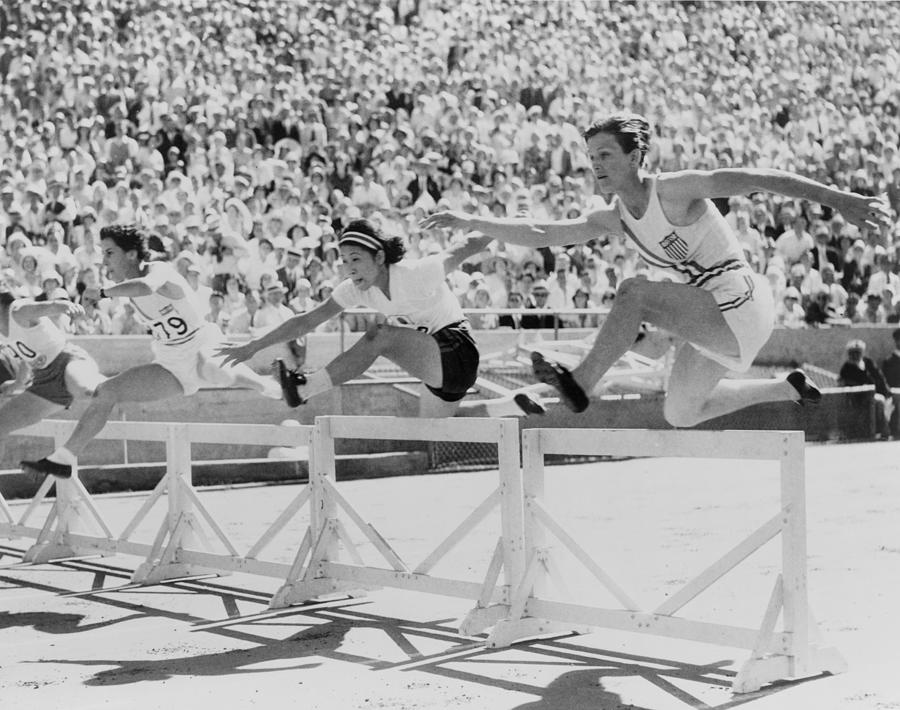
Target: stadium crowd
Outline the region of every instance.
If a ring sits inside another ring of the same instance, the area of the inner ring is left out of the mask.
[[[822,207],[760,193],[717,202],[756,269],[766,275],[777,299],[777,322],[789,327],[900,321],[900,54],[894,40],[900,30],[900,4],[875,2],[625,3],[578,0],[349,0],[345,2],[273,0],[39,0],[0,8],[0,287],[23,297],[81,299],[85,287],[104,283],[98,229],[111,223],[134,222],[146,228],[155,257],[175,262],[215,321],[228,333],[262,332],[324,300],[342,277],[335,233],[352,218],[372,216],[386,231],[403,234],[413,258],[446,249],[448,236],[419,226],[436,209],[555,218],[575,217],[606,198],[595,190],[580,131],[611,110],[631,110],[652,118],[656,136],[646,164],[649,171],[744,166],[784,168],[854,192],[886,196],[895,224],[879,231],[858,229]],[[448,278],[465,307],[589,308],[607,306],[626,277],[662,278],[623,239],[600,237],[570,249],[498,248]],[[141,334],[128,302],[84,302],[85,314],[70,325],[75,334]],[[552,326],[553,315],[474,315],[475,328]],[[559,326],[595,325],[597,316],[568,313]],[[342,322],[353,330],[362,326],[352,316]]]

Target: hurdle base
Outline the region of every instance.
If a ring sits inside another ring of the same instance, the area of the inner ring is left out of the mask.
[[[496,604],[484,607],[480,605],[469,611],[461,623],[458,628],[460,635],[467,636],[476,636],[482,633],[487,629],[494,626],[499,622],[509,616],[509,604]]]
[[[596,628],[587,626],[579,626],[533,617],[524,617],[517,619],[503,619],[497,622],[488,637],[487,645],[491,648],[500,648],[509,646],[516,642],[530,640],[544,636],[554,636],[572,634],[582,634],[591,633]]]
[[[113,553],[94,548],[78,548],[71,545],[52,541],[36,543],[27,549],[22,556],[22,563],[35,565],[63,561],[73,561],[81,559],[88,559],[111,556]]]
[[[366,597],[369,591],[377,591],[382,587],[361,585],[357,582],[348,582],[332,578],[318,578],[310,580],[303,580],[287,583],[277,590],[269,601],[268,608],[277,609],[300,605],[313,601],[319,601],[323,597],[343,596],[353,598]]]
[[[151,585],[168,581],[203,576],[226,576],[230,572],[183,563],[161,563],[157,561],[144,562],[137,567],[130,580],[130,584],[145,585]]]
[[[797,669],[794,657],[783,655],[775,655],[758,658],[752,658],[745,663],[737,675],[732,686],[732,693],[742,694],[755,692],[772,683],[789,679],[794,681],[826,674],[834,675],[848,671],[847,662],[837,649],[833,647],[820,648],[815,646],[810,646],[807,652],[807,662],[802,672]]]

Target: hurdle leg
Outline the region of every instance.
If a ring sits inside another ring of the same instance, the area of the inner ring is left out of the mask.
[[[310,522],[302,543],[288,576],[269,602],[269,608],[281,608],[302,604],[325,595],[364,596],[368,590],[377,588],[362,585],[358,582],[346,581],[324,575],[321,568],[325,562],[337,560],[339,553],[338,543],[342,537],[337,503],[330,491],[336,478],[334,440],[330,433],[330,426],[327,420],[317,419],[312,444],[312,453],[309,469],[309,500]]]
[[[229,572],[204,567],[183,561],[180,554],[183,549],[196,549],[199,541],[207,551],[209,546],[201,527],[201,520],[194,509],[200,509],[202,517],[210,523],[217,536],[234,556],[238,553],[202,507],[191,485],[191,443],[187,428],[183,425],[173,425],[168,428],[166,445],[167,451],[167,470],[165,474],[168,510],[150,552],[131,577],[132,584],[153,584],[169,580],[182,579],[197,576],[223,575]]]
[[[37,497],[43,498],[50,486],[55,484],[55,500],[36,541],[23,555],[23,562],[37,564],[51,562],[55,560],[84,558],[114,554],[115,545],[110,531],[94,506],[87,491],[79,479],[76,465],[69,479],[44,480]],[[87,531],[93,529],[100,529],[106,538],[97,545],[85,545],[74,542],[70,535],[78,530]],[[55,439],[55,446],[60,446],[64,439],[58,435]]]

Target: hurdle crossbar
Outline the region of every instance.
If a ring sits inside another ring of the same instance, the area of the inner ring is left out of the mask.
[[[292,565],[261,560],[259,556],[310,498],[306,485],[244,555],[240,553],[202,502],[192,484],[191,443],[240,444],[311,448],[311,426],[113,421],[108,423],[96,438],[164,442],[166,446],[166,472],[119,535],[113,535],[75,471],[71,479],[62,480],[46,477],[18,521],[5,501],[0,506],[0,538],[35,538],[35,542],[23,555],[23,562],[37,564],[92,555],[130,554],[144,558],[131,578],[133,584],[151,584],[198,574],[239,572],[285,579],[291,574]],[[45,420],[16,432],[36,437],[51,437],[58,444],[66,440],[76,425],[75,421]],[[132,536],[153,508],[164,499],[167,507],[166,514],[151,543],[132,540]],[[56,496],[42,524],[38,527],[30,522],[54,486]],[[215,540],[225,553],[214,552],[210,539]]]
[[[803,432],[775,431],[670,431],[563,429],[530,429],[523,432],[523,484],[526,569],[510,604],[511,614],[493,627],[488,644],[500,646],[555,628],[599,627],[644,633],[749,649],[752,656],[743,664],[733,684],[734,692],[751,692],[772,681],[846,670],[846,663],[835,649],[821,647],[813,641],[818,631],[811,627],[807,588],[804,440]],[[781,504],[775,515],[654,609],[645,610],[594,560],[544,507],[544,458],[547,454],[721,458],[779,462]],[[781,572],[776,581],[759,629],[685,619],[674,615],[766,543],[781,535]],[[547,599],[544,595],[548,584],[563,581],[552,579],[554,552],[548,537],[575,557],[615,598],[622,608],[607,609]],[[783,625],[781,632],[774,629],[780,613]]]
[[[469,635],[478,633],[507,615],[511,588],[518,583],[523,567],[522,495],[518,423],[511,419],[485,418],[417,419],[388,417],[327,416],[317,418],[314,440],[316,468],[310,472],[311,505],[322,517],[311,520],[308,559],[295,566],[296,578],[275,595],[275,604],[281,606],[302,603],[326,593],[357,591],[379,587],[392,587],[474,600],[476,604],[460,626],[462,633]],[[335,477],[335,440],[345,438],[383,440],[442,441],[493,443],[498,447],[499,485],[417,565],[404,561],[381,534],[354,509],[352,502],[339,492]],[[492,558],[481,580],[464,580],[431,574],[432,570],[495,509],[500,509],[498,537]],[[344,522],[367,538],[380,558],[379,566],[364,566]],[[346,561],[339,558],[338,541],[355,560]]]

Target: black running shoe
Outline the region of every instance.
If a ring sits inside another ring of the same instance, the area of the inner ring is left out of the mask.
[[[306,377],[295,370],[288,369],[282,359],[277,359],[278,372],[278,376],[284,401],[293,409],[306,402],[298,395],[297,386],[306,383]]]
[[[527,415],[542,415],[546,414],[546,409],[540,402],[529,394],[528,393],[520,392],[513,397],[513,400],[518,407]]]
[[[589,400],[585,392],[572,376],[569,370],[560,365],[547,361],[540,352],[532,351],[531,356],[534,373],[538,380],[553,387],[557,390],[564,404],[572,411],[578,413],[583,412],[589,405]]]
[[[800,406],[804,406],[808,403],[812,405],[817,405],[821,402],[822,395],[819,389],[807,376],[803,371],[798,369],[793,371],[787,375],[786,380],[799,394],[800,398],[797,402]]]
[[[30,461],[24,460],[20,462],[20,465],[27,474],[28,472],[45,475],[52,475],[58,478],[65,479],[71,478],[72,472],[72,466],[51,461],[45,458],[35,461]]]

